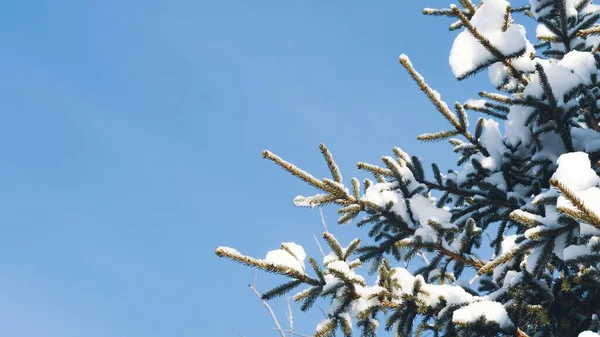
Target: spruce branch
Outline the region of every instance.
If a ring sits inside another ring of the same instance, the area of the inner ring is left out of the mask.
[[[425,81],[422,75],[418,73],[412,64],[407,56],[403,54],[399,57],[399,61],[405,68],[422,91],[423,91],[438,110],[455,128],[460,129],[461,127],[460,123],[457,117],[450,110],[446,103],[441,100],[439,93],[431,88]]]
[[[541,64],[537,63],[535,66],[537,72],[540,79],[540,83],[545,94],[552,108],[554,111],[557,107],[557,102],[546,74],[544,69]]]
[[[530,240],[525,240],[518,245],[513,249],[505,254],[489,262],[479,269],[477,273],[479,275],[483,275],[491,271],[500,265],[505,263],[513,259],[517,255],[522,254],[528,250],[540,244],[541,243],[536,241]]]
[[[313,186],[323,190],[327,191],[325,184],[308,173],[304,171],[292,164],[284,160],[278,156],[267,150],[262,152],[263,158],[271,160],[280,166],[293,175],[308,183]]]
[[[591,28],[578,30],[576,34],[580,37],[585,37],[595,35],[600,35],[600,25],[597,25]]]
[[[507,31],[510,24],[510,17],[511,11],[511,7],[510,5],[506,7],[506,8],[504,16],[504,20],[503,25],[501,29],[502,32],[506,32]]]
[[[476,10],[475,6],[472,2],[471,0],[459,0],[459,1],[461,4],[469,13],[474,14]]]
[[[463,264],[468,265],[478,270],[485,265],[482,261],[471,256],[465,256],[461,254],[457,253],[446,248],[440,243],[434,245],[431,249],[434,250],[455,261]],[[411,247],[419,250],[422,246],[422,244],[415,242],[400,241],[395,244],[400,248],[406,248]]]
[[[566,198],[580,211],[587,216],[589,224],[599,229],[600,229],[600,217],[593,211],[571,190],[566,186],[554,178],[550,180],[551,185],[559,189]]]
[[[216,256],[227,258],[251,267],[255,267],[265,271],[282,275],[294,278],[308,284],[315,285],[321,285],[320,281],[312,278],[305,274],[293,269],[264,261],[240,254],[236,251],[231,250],[224,247],[219,247],[215,252]]]
[[[567,53],[571,50],[569,32],[568,28],[566,6],[565,0],[554,0],[554,4],[558,9],[561,34],[560,35],[565,49],[565,53]]]
[[[375,174],[383,175],[388,177],[392,177],[393,176],[393,172],[391,170],[374,165],[362,162],[358,162],[357,165],[358,169],[369,171]]]
[[[482,147],[469,131],[465,129],[455,114],[451,112],[447,104],[441,100],[439,93],[431,88],[425,81],[422,75],[417,72],[407,56],[403,54],[399,57],[399,61],[404,67],[418,85],[421,91],[423,91],[438,110],[456,129],[461,134],[471,143],[479,148],[479,150],[486,156],[490,156],[486,149]],[[461,103],[456,103],[457,107]]]
[[[326,161],[332,175],[332,176],[336,182],[341,183],[342,181],[342,176],[338,167],[333,158],[333,157],[327,147],[322,143],[319,146],[319,147]]]
[[[442,131],[434,133],[427,133],[419,135],[416,139],[427,142],[434,142],[444,140],[455,136],[460,133],[459,132],[455,130],[452,130],[448,131]]]
[[[491,93],[483,91],[482,91],[478,94],[482,97],[488,98],[499,102],[504,104],[511,105],[513,104],[513,101],[511,97],[496,93]]]
[[[501,110],[501,112],[496,111],[491,108],[488,108],[487,105],[483,107],[469,104],[465,104],[463,108],[470,110],[484,113],[493,117],[504,120],[507,120],[506,111]],[[500,109],[503,107],[497,106],[493,108]]]
[[[518,79],[519,82],[524,85],[528,85],[528,81],[523,75],[519,75],[520,73],[512,64],[505,55],[500,52],[496,47],[492,45],[490,41],[484,36],[472,25],[470,21],[455,5],[451,5],[450,7],[457,16],[468,31],[495,57],[507,67],[509,74],[514,77]]]

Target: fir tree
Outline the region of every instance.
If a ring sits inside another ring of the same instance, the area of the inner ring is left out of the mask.
[[[497,92],[479,92],[479,98],[449,106],[416,70],[406,55],[399,56],[400,63],[449,124],[448,129],[418,136],[422,141],[448,141],[458,155],[457,169],[444,172],[434,163],[428,175],[419,158],[394,147],[392,156],[383,156],[381,165],[358,163],[358,168],[372,173],[374,181],[351,178],[347,186],[327,146],[319,146],[332,177],[320,180],[267,150],[262,155],[317,190],[317,195],[296,197],[295,205],[305,207],[338,206],[339,224],[354,223],[365,230],[366,245],[357,238],[345,246],[327,231],[323,236],[331,251],[322,263],[307,257],[302,247],[289,242],[268,253],[265,259],[250,258],[230,248],[219,247],[215,254],[287,278],[281,285],[263,294],[266,300],[294,291],[302,310],[308,310],[319,298],[327,298],[331,303],[326,319],[317,326],[314,336],[345,335],[374,336],[378,333],[400,336],[599,336],[600,292],[600,141],[599,79],[600,59],[600,7],[587,0],[530,0],[528,4],[512,4],[505,0],[484,0],[477,5],[470,0],[460,0],[458,5],[443,9],[425,9],[423,14],[454,18],[450,30],[459,30],[450,53],[450,67],[459,81],[486,69]],[[518,20],[537,20],[536,43],[530,42]],[[370,284],[356,269],[367,262],[378,277]],[[399,265],[416,257],[425,260],[421,269],[409,271]],[[467,112],[485,114],[471,126]],[[505,124],[502,132],[498,120]]]

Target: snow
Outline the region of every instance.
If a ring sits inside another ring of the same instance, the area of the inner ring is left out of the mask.
[[[553,6],[544,6],[553,1],[554,0],[530,0],[529,2],[531,6],[531,11],[536,19],[543,16],[547,15],[553,8]],[[578,12],[577,13],[576,5],[581,1],[575,0],[564,0],[567,17],[568,16],[577,16]],[[592,11],[593,9],[587,9],[587,11]],[[585,9],[587,6],[583,8]]]
[[[590,129],[578,128],[571,128],[571,133],[573,141],[573,145],[576,150],[581,151],[588,153],[596,152],[600,152],[600,134],[594,130]]]
[[[487,101],[483,99],[468,99],[465,103],[464,105],[468,105],[477,108],[485,108],[486,106]]]
[[[285,268],[288,268],[297,272],[304,273],[304,263],[295,257],[285,250],[281,249],[277,249],[268,252],[264,260],[263,261],[270,264]]]
[[[515,242],[519,235],[508,235],[503,238],[501,244],[501,250],[500,255],[504,255],[517,248],[518,244]],[[504,265],[497,267],[493,270],[493,274],[492,279],[497,280],[506,270],[513,262],[509,262]]]
[[[331,323],[331,319],[327,318],[323,320],[316,326],[316,331],[319,331],[326,327],[327,325]]]
[[[598,74],[598,69],[593,54],[589,52],[582,52],[575,50],[566,54],[560,62],[560,66],[561,65],[571,70],[580,77],[584,84],[588,85],[592,84],[591,74]]]
[[[554,1],[552,0],[530,0],[529,2],[531,7],[531,11],[536,19],[543,16],[547,15],[552,9],[552,6],[544,6],[548,3]]]
[[[340,318],[345,321],[346,321],[348,326],[352,327],[352,321],[351,317],[349,313],[341,313],[337,316]]]
[[[452,47],[449,60],[452,71],[457,78],[463,78],[482,67],[495,63],[497,60],[469,31],[464,30],[455,39]],[[510,56],[519,56],[527,50],[526,40],[523,26],[513,24],[508,28],[506,32],[501,32],[500,28],[494,32],[488,32],[483,34],[493,46],[500,50],[503,55]]]
[[[553,250],[554,254],[560,259],[564,260],[564,250],[566,246],[567,242],[567,238],[569,233],[563,233],[556,238]]]
[[[403,200],[403,196],[401,192],[393,189],[397,185],[394,183],[377,183],[379,184],[372,185],[368,188],[362,198],[362,200],[370,202],[382,208],[386,208],[389,203],[393,203],[392,212],[403,218],[407,218],[406,206]]]
[[[591,163],[588,154],[583,152],[573,152],[561,155],[557,161],[558,167],[556,171],[552,177],[568,187],[570,189],[574,191],[582,191],[592,187],[596,186],[600,183],[600,179],[591,167]]]
[[[515,146],[520,140],[525,145],[530,144],[532,131],[525,123],[529,116],[534,112],[534,108],[517,105],[511,106],[505,122],[505,137],[508,143]]]
[[[491,83],[496,87],[500,87],[505,84],[506,80],[509,75],[507,69],[502,62],[497,62],[493,64],[488,68],[488,75]]]
[[[442,223],[446,223],[450,222],[451,216],[450,212],[436,206],[427,198],[422,195],[418,194],[410,198],[410,206],[414,216],[416,220],[420,222],[422,226],[428,225],[428,220],[433,219],[437,220]]]
[[[325,274],[324,277],[326,283],[324,287],[323,288],[323,292],[326,292],[335,287],[341,283],[343,283],[343,281],[330,274]]]
[[[542,37],[549,38],[557,38],[557,35],[555,34],[549,29],[547,28],[548,27],[544,24],[541,23],[537,25],[536,30],[536,36],[538,39]]]
[[[577,16],[578,13],[577,12],[576,6],[578,1],[574,0],[566,0],[564,1],[565,5],[566,14],[568,17],[573,16]]]
[[[535,62],[531,59],[531,55],[537,53],[534,46],[528,39],[526,42],[526,50],[523,55],[511,60],[511,63],[515,69],[525,72],[531,72],[535,71]],[[524,27],[520,26],[518,27],[523,30],[523,35],[525,35],[526,31]]]
[[[367,287],[363,287],[359,285],[355,286],[355,288],[360,297],[352,302],[351,307],[351,311],[356,314],[359,314],[379,304],[379,302],[376,295],[381,294],[386,292],[385,288],[379,286]]]
[[[517,283],[522,278],[523,274],[519,272],[513,270],[509,270],[506,274],[503,281],[503,286],[505,287],[509,287]]]
[[[505,86],[514,90],[518,84],[518,80],[510,75],[507,67],[501,62],[497,62],[488,67],[488,75],[491,83],[496,87],[500,87]],[[523,72],[528,73],[535,71],[535,62],[531,59],[530,55],[535,53],[535,48],[533,44],[526,39],[526,43],[525,51],[522,55],[512,59],[511,62],[512,66],[516,69]],[[525,28],[521,26],[517,26],[522,30],[524,36],[526,33]]]
[[[407,209],[409,204],[414,219],[420,226],[416,226],[415,236],[420,236],[424,241],[437,242],[437,235],[433,228],[428,224],[428,220],[432,219],[436,220],[442,224],[449,224],[451,217],[451,213],[447,210],[438,207],[428,198],[420,194],[417,194],[406,200],[400,191],[394,189],[397,185],[394,183],[379,183],[369,187],[363,196],[362,200],[368,201],[384,209],[391,202],[393,205],[391,211],[402,218],[410,224],[411,222]],[[408,171],[408,168],[401,168]],[[410,187],[417,184],[411,184]]]
[[[501,253],[502,255],[507,253],[514,249],[517,245],[516,240],[518,237],[518,235],[510,235],[504,237],[501,243]]]
[[[594,3],[589,2],[584,8],[580,10],[580,14],[584,15],[585,14],[594,14],[600,11],[600,5],[592,4]]]
[[[544,248],[543,244],[542,246],[537,247],[533,249],[531,253],[527,256],[526,261],[526,269],[529,273],[533,273],[535,269],[540,261],[540,258]]]
[[[496,158],[498,158],[498,156],[496,152],[495,155],[490,157],[485,157],[481,155],[477,156],[481,159],[479,161],[482,167],[489,170],[495,170],[497,167],[497,163]]]
[[[585,245],[571,245],[564,249],[563,254],[563,260],[566,261],[570,260],[574,260],[586,255],[590,255],[593,254],[589,247]]]
[[[580,192],[576,192],[576,196],[587,206],[587,208],[597,215],[600,215],[600,189],[595,187]],[[560,205],[569,205],[571,204],[566,202],[566,198],[560,197],[558,201]]]
[[[553,177],[570,189],[591,211],[600,216],[600,189],[597,187],[600,183],[600,179],[591,167],[591,163],[588,154],[583,152],[574,152],[561,155],[557,161],[558,168]],[[557,207],[565,207],[575,209],[575,207],[566,197],[561,195],[558,199],[557,203]]]
[[[578,337],[599,337],[600,335],[594,332],[590,331],[584,331],[579,334]]]
[[[365,282],[364,278],[361,276],[357,274],[350,268],[346,262],[337,260],[339,261],[334,261],[329,263],[327,266],[330,271],[335,271],[339,273],[345,275],[343,276],[349,280],[356,281],[363,283]]]
[[[292,255],[287,251],[283,249],[277,249],[268,252],[264,260],[253,259],[260,262],[266,263],[299,272],[303,274],[305,269],[304,265],[304,261],[306,257],[306,254],[301,246],[291,242],[281,244],[284,247],[291,251],[295,256]],[[236,257],[247,257],[238,251],[232,248],[222,246],[217,248],[216,252]]]
[[[497,323],[502,327],[509,327],[513,326],[512,320],[510,320],[506,311],[502,304],[494,301],[478,301],[470,304],[455,311],[453,314],[452,322],[462,324],[470,323],[474,322],[481,317],[485,317],[486,321]]]
[[[505,0],[486,0],[477,10],[469,22],[497,49],[504,55],[518,56],[527,50],[527,40],[525,36],[525,30],[523,26],[515,24],[511,24],[505,32],[501,31],[504,24],[504,15],[509,2]],[[492,64],[498,60],[465,28],[455,39],[450,54],[450,65],[454,74],[458,78],[463,78],[474,71],[480,68]]]
[[[559,106],[564,105],[564,95],[585,82],[579,75],[571,71],[572,70],[560,62],[538,59],[536,60],[543,68],[557,103]],[[539,74],[535,73],[531,78],[530,82],[526,87],[524,91],[525,96],[529,96],[537,99],[541,99],[544,93]]]
[[[316,199],[322,197],[327,196],[324,194],[318,194],[313,196],[307,197],[300,195],[296,196],[293,201],[294,205],[300,207],[307,207],[314,208],[320,205],[318,204],[320,203],[315,202]]]
[[[331,252],[325,256],[323,260],[323,264],[326,266],[330,263],[334,261],[339,260],[338,256],[333,252]]]
[[[489,153],[488,157],[479,152],[470,157],[489,171],[484,181],[506,191],[509,198],[517,199],[522,210],[515,211],[536,221],[536,225],[529,227],[511,223],[501,242],[501,256],[538,242],[524,257],[505,261],[493,270],[492,280],[498,284],[498,290],[484,296],[475,296],[457,284],[472,286],[459,280],[452,284],[428,284],[422,275],[413,275],[405,268],[394,268],[393,280],[400,286],[393,290],[392,302],[402,304],[407,295],[412,295],[415,282],[420,282],[423,290],[417,300],[427,306],[439,306],[443,297],[446,307],[439,312],[439,317],[458,307],[452,315],[452,322],[459,324],[469,323],[483,317],[504,327],[513,326],[506,310],[511,308],[515,300],[507,299],[509,288],[520,287],[527,273],[533,272],[546,246],[543,238],[538,237],[541,230],[559,229],[566,224],[559,220],[556,207],[574,207],[557,189],[547,187],[547,181],[542,181],[543,191],[537,195],[532,195],[531,188],[518,183],[508,172],[514,167],[509,167],[505,155],[514,153],[521,159],[528,160],[549,159],[556,162],[556,170],[551,176],[564,184],[593,211],[600,215],[600,179],[591,165],[588,153],[600,152],[600,133],[588,128],[580,113],[570,121],[574,127],[570,128],[574,148],[579,152],[567,153],[563,142],[555,132],[542,133],[535,143],[532,133],[548,125],[538,125],[538,118],[528,125],[524,123],[535,112],[534,108],[511,103],[503,131],[496,120],[484,120],[483,131],[478,141]],[[574,89],[590,86],[599,72],[594,54],[573,50],[556,59],[535,57],[533,44],[527,40],[524,27],[511,22],[506,31],[502,31],[506,9],[509,4],[507,0],[483,0],[471,19],[472,25],[505,55],[511,55],[511,66],[524,73],[526,85],[510,75],[507,67],[494,56],[466,29],[459,33],[454,42],[448,59],[455,77],[462,78],[487,66],[491,82],[506,91],[510,99],[519,100],[529,97],[540,99],[545,95],[539,74],[535,70],[536,63],[543,67],[561,113],[572,107],[577,108],[584,95],[564,97]],[[391,212],[406,221],[415,234],[404,240],[414,240],[415,236],[426,242],[434,242],[451,251],[457,251],[464,235],[451,221],[451,211],[482,199],[479,195],[465,201],[462,205],[438,208],[427,194],[416,194],[410,198],[402,192],[397,182],[370,184],[361,199],[384,209],[391,204]],[[378,295],[388,291],[380,286],[366,286],[365,278],[357,273],[356,268],[361,261],[342,261],[333,252],[324,257],[324,292],[337,288],[337,296],[347,291],[346,279],[353,281],[352,289],[358,294],[338,317],[349,322],[359,314],[379,304]],[[595,253],[599,241],[600,230],[587,223],[579,223],[570,231],[564,231],[553,240],[553,254],[564,261],[572,261]],[[292,242],[282,243],[282,248],[268,252],[263,262],[304,273],[306,253],[302,247]],[[407,182],[409,192],[421,186],[405,163],[411,158],[401,151],[400,159],[387,157]],[[462,182],[472,182],[470,174],[475,170],[469,159],[461,170],[443,175],[445,182],[453,182],[465,189],[478,188]],[[545,16],[553,7],[553,0],[531,0],[531,9],[536,17]],[[310,197],[297,196],[295,205],[314,207],[324,194]],[[483,109],[495,99],[468,99],[464,105]],[[600,36],[592,36],[585,39],[575,38],[571,44],[584,43],[595,48],[600,42]],[[546,179],[551,172],[543,171],[537,166],[525,174],[532,178]],[[454,228],[455,232],[443,237],[428,223],[433,219],[444,229]],[[543,24],[539,24],[535,35],[551,38],[556,35]],[[580,0],[565,0],[568,16],[578,15],[575,6]],[[581,8],[579,15],[599,11],[599,6],[587,4]],[[232,256],[243,256],[236,249],[219,247],[218,252]],[[535,205],[543,198],[557,198],[557,205]],[[329,311],[331,315],[343,303],[336,297]],[[562,42],[551,43],[553,50],[566,50]],[[406,55],[401,55],[399,60],[410,68],[412,64]],[[327,181],[341,191],[349,191],[343,184]],[[441,273],[439,266],[429,273],[430,280]],[[600,336],[595,332],[587,331],[578,335],[582,337]],[[434,98],[441,100],[440,93],[429,88]],[[533,206],[543,208],[543,212],[530,213]],[[480,213],[486,213],[493,206],[481,206]],[[472,213],[463,215],[455,223],[470,217]],[[509,208],[504,207],[496,210],[500,214]],[[551,165],[545,170],[555,170],[555,165]],[[596,95],[591,89],[585,88],[589,94]],[[457,201],[457,195],[453,194],[449,198]],[[324,320],[318,329],[331,320]],[[371,324],[378,325],[378,320],[371,320]],[[418,81],[426,81],[416,74]],[[481,277],[489,281],[489,274]],[[526,240],[517,244],[517,238]],[[511,165],[520,165],[516,160]]]
[[[217,252],[221,252],[228,255],[237,256],[243,256],[240,252],[233,248],[222,246],[221,246],[216,249]]]
[[[499,128],[499,124],[495,121],[490,119],[486,119],[484,123],[483,130],[482,134],[479,140],[482,145],[486,148],[492,157],[497,162],[502,162],[502,157],[506,149],[503,142],[503,138],[501,134]]]
[[[581,223],[579,224],[580,228],[580,235],[583,237],[595,235],[600,235],[600,230],[588,224],[584,223]]]
[[[288,249],[296,258],[299,261],[304,265],[304,260],[306,259],[307,255],[304,250],[303,247],[293,242],[284,242],[286,243],[282,243],[282,247]]]
[[[458,305],[471,302],[475,297],[460,287],[446,284],[440,285],[426,283],[421,275],[413,276],[406,268],[394,268],[395,272],[393,276],[395,280],[399,283],[400,288],[395,290],[395,294],[401,298],[403,294],[411,294],[416,280],[420,280],[422,285],[422,289],[430,295],[419,294],[419,299],[423,301],[428,306],[435,306],[439,304],[440,297],[445,299],[447,301],[447,305]]]

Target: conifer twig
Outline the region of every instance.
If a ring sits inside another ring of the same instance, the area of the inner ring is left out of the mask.
[[[565,197],[579,210],[585,214],[588,217],[590,224],[599,229],[600,229],[600,217],[592,210],[571,190],[566,186],[554,178],[550,180],[550,184],[560,190]]]
[[[440,95],[427,84],[421,74],[417,72],[407,56],[403,54],[399,57],[399,61],[405,68],[422,91],[423,91],[438,110],[467,140],[478,148],[485,156],[489,156],[489,154],[485,148],[481,146],[477,140],[461,123],[454,113],[451,112],[447,104],[441,100]],[[457,109],[460,104],[457,103]]]
[[[583,29],[576,32],[577,36],[582,37],[586,37],[590,35],[600,35],[600,25],[587,29]]]
[[[565,48],[565,53],[567,53],[571,50],[569,32],[567,24],[567,20],[566,5],[564,0],[554,0],[555,7],[559,7],[559,14],[561,34],[562,41]]]
[[[528,85],[528,80],[523,76],[519,76],[519,72],[517,70],[501,51],[499,51],[496,47],[492,45],[490,41],[484,36],[472,25],[470,21],[455,5],[451,5],[450,7],[454,12],[468,31],[494,56],[507,67],[508,71],[512,76],[516,78],[524,85]]]
[[[241,254],[235,251],[233,251],[224,247],[219,247],[215,252],[216,256],[228,258],[234,261],[250,266],[259,268],[266,271],[291,277],[306,283],[313,285],[318,285],[322,284],[318,280],[314,279],[303,273],[288,267],[285,267],[247,256]]]
[[[262,152],[263,158],[269,159],[276,163],[289,172],[295,176],[314,186],[323,190],[327,190],[326,185],[321,181],[317,179],[308,173],[300,169],[294,165],[284,160],[278,156],[267,150]]]

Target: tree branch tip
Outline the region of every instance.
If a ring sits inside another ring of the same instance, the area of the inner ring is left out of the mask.
[[[404,53],[400,55],[398,60],[401,64],[405,65],[405,63],[410,63],[410,61],[409,57],[405,54]]]

